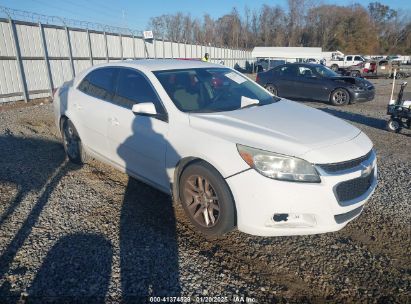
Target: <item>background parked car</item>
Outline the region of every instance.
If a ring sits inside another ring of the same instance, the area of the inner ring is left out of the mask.
[[[364,62],[366,60],[360,55],[348,55],[343,58],[339,58],[327,61],[327,66],[329,66],[333,71],[337,71],[341,68],[345,68],[354,65]]]
[[[375,98],[375,88],[369,81],[359,78],[341,76],[325,66],[317,64],[297,64],[293,63],[279,66],[266,72],[258,73],[256,81],[261,85],[274,94],[282,97],[302,99],[310,99],[329,102],[334,105],[339,106],[358,101],[369,101]]]

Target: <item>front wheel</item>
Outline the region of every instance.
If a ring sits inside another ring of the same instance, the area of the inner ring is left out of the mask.
[[[235,226],[235,215],[236,217],[234,202],[231,193],[227,184],[218,172],[212,166],[205,162],[195,162],[184,170],[181,176],[179,185],[180,195],[180,199],[186,214],[194,226],[201,232],[208,236],[220,236],[232,230]]]
[[[387,123],[387,129],[389,132],[393,132],[398,133],[401,131],[401,124],[402,124],[400,120],[398,119],[390,119]]]
[[[87,156],[85,152],[79,136],[77,131],[73,124],[69,119],[65,119],[62,124],[62,131],[63,143],[66,154],[70,161],[77,164],[84,164],[87,160]]]
[[[350,101],[350,96],[348,91],[344,89],[340,88],[335,90],[331,93],[330,100],[331,103],[336,106],[342,106],[348,104]]]

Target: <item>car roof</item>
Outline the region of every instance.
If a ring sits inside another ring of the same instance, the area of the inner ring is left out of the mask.
[[[281,67],[288,66],[295,66],[297,65],[309,67],[323,67],[325,66],[320,64],[314,63],[302,63],[296,62],[294,63],[287,63],[274,67],[274,69],[277,69]]]
[[[199,60],[190,60],[168,59],[148,59],[128,60],[127,60],[99,65],[100,67],[107,66],[123,66],[132,67],[143,70],[150,71],[170,70],[183,69],[199,68],[218,67],[223,68],[224,66],[217,64],[206,62]]]

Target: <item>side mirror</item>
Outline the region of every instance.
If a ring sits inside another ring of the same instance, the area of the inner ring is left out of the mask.
[[[132,112],[136,114],[147,115],[156,115],[157,113],[156,109],[154,104],[150,102],[146,102],[142,103],[134,104],[132,108]]]

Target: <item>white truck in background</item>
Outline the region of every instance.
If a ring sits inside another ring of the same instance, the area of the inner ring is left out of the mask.
[[[362,55],[347,55],[343,57],[338,57],[330,58],[332,59],[326,61],[326,66],[331,68],[332,70],[337,71],[342,68],[346,68],[355,65],[362,63],[366,61]]]

